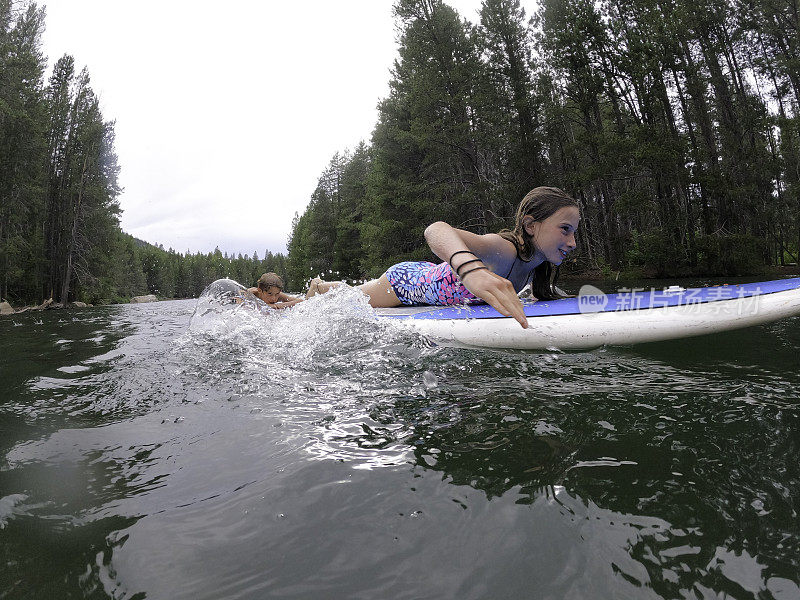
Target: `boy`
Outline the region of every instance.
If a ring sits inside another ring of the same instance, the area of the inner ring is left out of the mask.
[[[283,292],[283,281],[276,273],[264,273],[259,279],[256,287],[249,288],[249,291],[272,308],[287,308],[295,305],[303,300],[302,298],[296,298],[288,295]]]

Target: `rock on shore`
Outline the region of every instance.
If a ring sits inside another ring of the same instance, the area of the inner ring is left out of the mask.
[[[60,303],[54,303],[52,297],[39,305],[21,307],[15,310],[7,301],[0,302],[0,316],[23,313],[31,311],[42,311],[52,309],[59,309],[64,308],[64,305]],[[68,304],[68,308],[78,308],[91,307],[94,305],[85,303],[78,301],[76,301]]]
[[[151,294],[149,295],[132,297],[130,303],[142,303],[153,302],[157,301],[157,297]]]

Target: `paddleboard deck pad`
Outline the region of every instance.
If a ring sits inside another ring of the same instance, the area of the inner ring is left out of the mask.
[[[403,321],[438,343],[461,346],[527,349],[586,349],[607,345],[624,345],[696,336],[761,324],[800,314],[800,277],[773,281],[686,289],[673,286],[662,290],[637,290],[609,295],[585,285],[577,297],[552,301],[524,302],[524,310],[530,326],[525,330],[513,319],[502,315],[488,305],[464,305],[444,307],[418,306],[375,310],[379,318]]]

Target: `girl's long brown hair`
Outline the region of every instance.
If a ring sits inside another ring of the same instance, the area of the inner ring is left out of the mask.
[[[515,223],[513,230],[505,229],[499,232],[500,236],[514,244],[519,258],[525,262],[530,262],[536,250],[535,243],[532,237],[525,232],[523,220],[527,216],[531,216],[535,222],[543,221],[563,207],[574,207],[579,208],[579,202],[559,188],[542,186],[533,189],[523,198],[516,212]],[[534,269],[531,284],[533,295],[540,300],[551,300],[566,297],[559,292],[555,286],[560,268],[547,261],[545,261]]]

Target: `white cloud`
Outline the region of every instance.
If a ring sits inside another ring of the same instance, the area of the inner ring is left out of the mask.
[[[87,66],[106,118],[116,120],[116,144],[124,193],[120,196],[122,228],[136,237],[182,251],[208,251],[217,246],[229,253],[284,252],[294,213],[303,211],[320,175],[334,153],[368,141],[377,118],[377,102],[388,93],[390,70],[397,53],[390,0],[309,0],[305,2],[242,1],[226,3],[179,0],[48,0],[44,49],[52,64],[65,52],[74,56],[78,67]],[[475,22],[480,0],[460,0],[450,3],[465,17]]]

